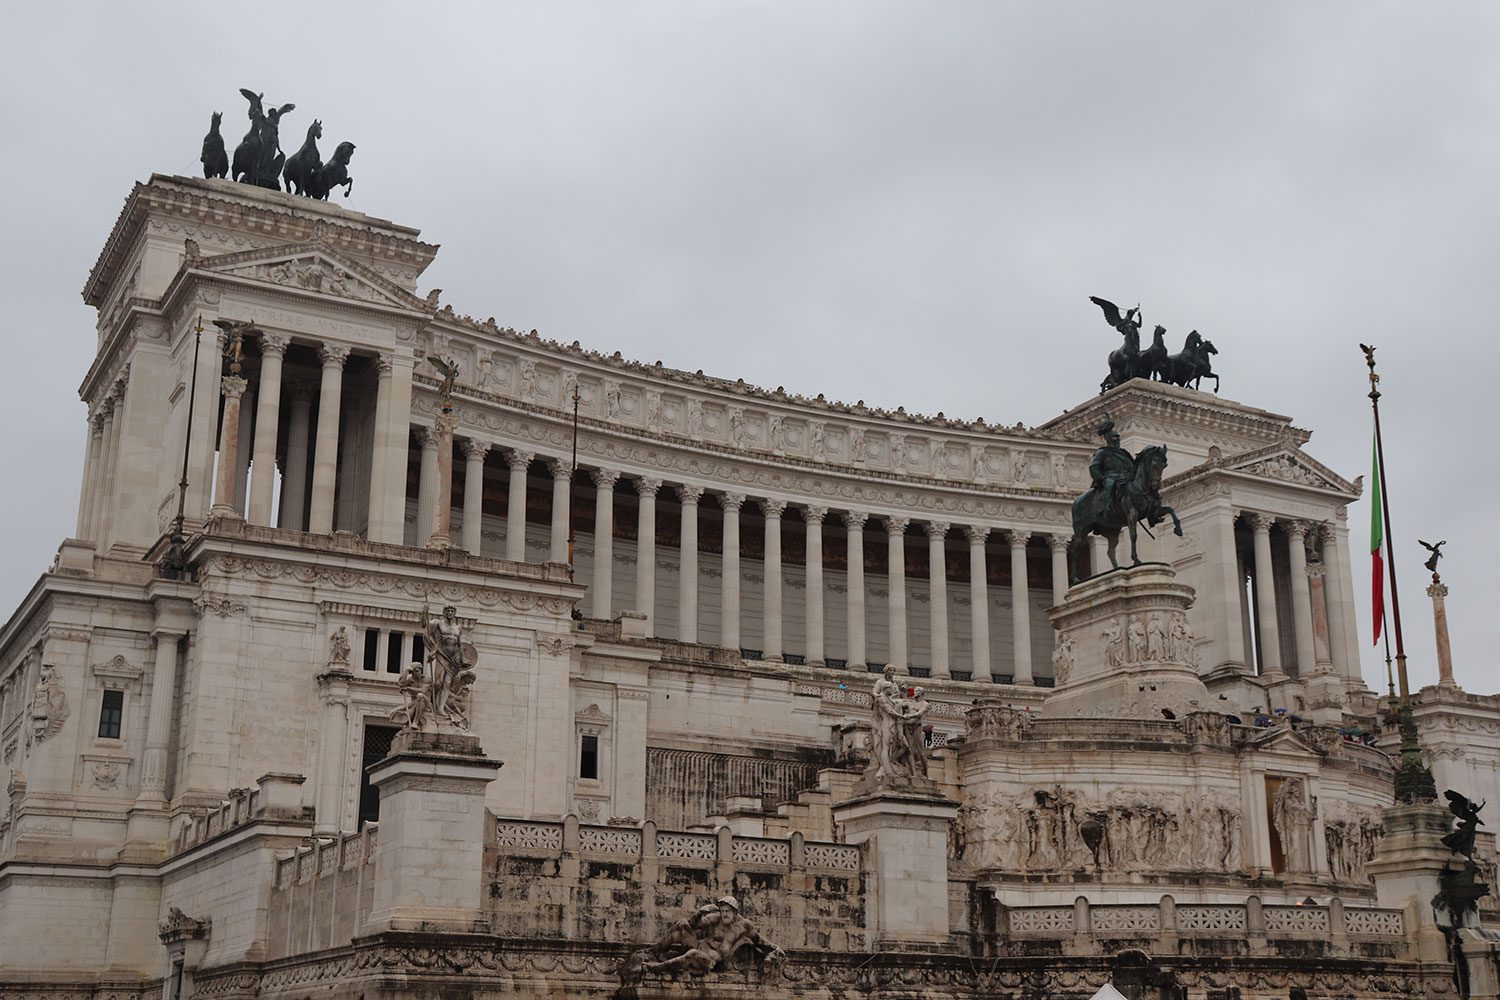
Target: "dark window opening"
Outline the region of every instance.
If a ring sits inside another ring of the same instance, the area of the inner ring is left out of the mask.
[[[379,822],[379,789],[369,782],[368,767],[384,759],[389,755],[394,737],[398,731],[397,727],[373,723],[369,723],[364,726],[361,777],[358,813],[358,826],[362,828],[367,822]]]
[[[124,692],[117,690],[105,690],[103,694],[98,732],[99,738],[114,739],[119,739],[121,734]]]
[[[393,631],[388,635],[386,673],[400,673],[402,668],[401,655],[404,633]]]
[[[379,631],[375,629],[367,629],[364,633],[364,644],[362,664],[362,669],[369,671],[374,671],[378,669],[379,642]]]
[[[597,735],[583,735],[581,740],[579,774],[579,778],[597,780],[599,767],[598,740]]]
[[[425,647],[424,636],[419,633],[413,633],[412,638],[412,643],[411,658],[412,662],[425,662]]]

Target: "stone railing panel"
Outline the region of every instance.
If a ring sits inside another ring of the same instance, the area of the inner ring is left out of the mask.
[[[675,860],[717,861],[718,838],[710,834],[667,832],[659,832],[656,836],[656,853],[659,858]]]
[[[1014,908],[1009,911],[1009,926],[1012,934],[1049,934],[1072,933],[1075,928],[1075,909],[1071,906],[1052,906],[1050,907],[1024,907]]]
[[[1404,937],[1404,924],[1402,911],[1397,909],[1349,908],[1344,911],[1345,927],[1348,934],[1356,935]]]
[[[1330,929],[1329,911],[1325,906],[1265,906],[1263,910],[1265,926],[1268,932],[1312,933],[1328,933]]]
[[[631,859],[636,860],[640,859],[642,848],[642,838],[640,829],[585,826],[579,828],[579,851],[584,854]]]
[[[563,842],[563,828],[561,823],[531,822],[507,820],[496,821],[496,845],[506,853],[523,855],[533,853],[550,856],[561,853]]]
[[[1176,908],[1176,920],[1179,931],[1211,934],[1216,932],[1233,933],[1246,931],[1248,926],[1248,909],[1242,905],[1217,905],[1179,904]]]
[[[808,842],[803,847],[803,864],[805,868],[842,872],[857,873],[860,869],[860,854],[858,846],[816,842]]]
[[[791,864],[788,841],[758,838],[734,837],[732,849],[732,860],[738,864],[785,868]]]
[[[1155,905],[1106,905],[1089,908],[1091,929],[1096,932],[1155,932],[1161,929],[1160,907]]]

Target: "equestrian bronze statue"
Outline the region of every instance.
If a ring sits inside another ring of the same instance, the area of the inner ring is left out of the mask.
[[[1093,486],[1073,502],[1073,536],[1069,544],[1070,581],[1076,584],[1082,577],[1078,556],[1090,533],[1107,538],[1109,559],[1113,568],[1119,568],[1116,547],[1122,530],[1129,530],[1132,566],[1141,564],[1137,548],[1137,526],[1144,521],[1148,530],[1170,517],[1178,537],[1183,534],[1180,520],[1172,508],[1163,504],[1159,492],[1161,478],[1167,462],[1167,448],[1160,445],[1147,446],[1137,457],[1122,447],[1113,423],[1107,416],[1096,432],[1106,440],[1091,462],[1090,469]]]

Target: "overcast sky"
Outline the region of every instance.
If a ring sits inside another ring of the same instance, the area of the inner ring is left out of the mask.
[[[1445,571],[1458,679],[1473,691],[1500,691],[1500,670],[1484,651],[1485,566],[1500,567],[1493,416],[1500,139],[1500,3],[808,3],[780,3],[310,4],[247,10],[229,4],[12,4],[1,46],[0,252],[9,363],[0,372],[7,489],[1,491],[0,617],[24,595],[74,524],[85,429],[77,388],[92,356],[92,319],[78,292],[132,184],[153,172],[193,174],[211,110],[223,110],[230,147],[243,132],[242,85],[298,107],[282,125],[290,152],[314,116],[324,123],[324,148],[355,140],[353,208],[415,226],[444,248],[425,278],[459,311],[630,357],[805,393],[1009,423],[1038,424],[1094,393],[1117,340],[1086,296],[1142,303],[1146,324],[1164,323],[1173,350],[1191,327],[1216,341],[1225,397],[1284,413],[1315,432],[1308,451],[1349,478],[1369,472],[1370,411],[1359,340],[1379,344],[1390,495],[1414,686],[1436,679],[1432,623],[1417,537],[1449,539]],[[1367,503],[1350,509],[1361,634],[1368,635]],[[1384,665],[1366,643],[1365,676],[1383,690]]]

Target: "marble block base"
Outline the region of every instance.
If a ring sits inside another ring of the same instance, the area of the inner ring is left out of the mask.
[[[1196,644],[1186,615],[1194,600],[1193,588],[1177,583],[1171,565],[1150,563],[1094,577],[1070,588],[1061,604],[1048,611],[1059,636],[1054,662],[1056,685],[1039,712],[1043,718],[1115,718],[1162,719],[1166,708],[1180,718],[1210,705],[1210,696],[1198,673]]]
[[[1447,944],[1431,902],[1439,888],[1439,874],[1454,856],[1440,841],[1452,828],[1452,816],[1445,807],[1429,804],[1398,805],[1382,810],[1381,820],[1386,832],[1380,841],[1375,857],[1365,866],[1374,881],[1378,906],[1405,909],[1407,936],[1415,938],[1419,960],[1425,961],[1446,961]]]
[[[365,926],[365,933],[393,930],[477,931],[483,929],[483,855],[486,787],[502,764],[483,756],[477,738],[465,733],[402,731],[393,742],[392,754],[369,769],[370,779],[380,790],[380,818],[376,833],[376,882],[371,914]]]
[[[939,795],[900,790],[883,790],[863,794],[833,806],[834,819],[842,828],[846,844],[867,844],[867,943],[871,949],[919,945],[940,950],[950,943],[948,872],[948,828],[957,814],[958,804]]]

